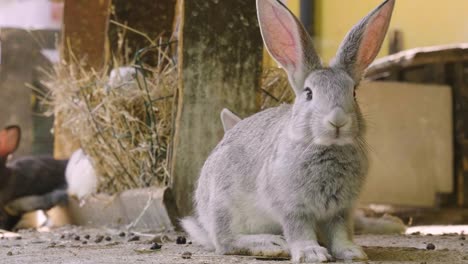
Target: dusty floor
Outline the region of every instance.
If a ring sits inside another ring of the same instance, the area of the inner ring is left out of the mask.
[[[160,250],[150,250],[152,245],[151,240],[156,236],[149,234],[136,233],[132,234],[125,231],[112,229],[95,229],[79,227],[64,227],[45,232],[27,230],[19,232],[20,237],[12,237],[0,234],[0,263],[103,263],[191,263],[195,264],[222,263],[260,263],[264,264],[273,263],[289,263],[289,261],[274,261],[260,260],[253,257],[225,256],[217,256],[212,253],[206,252],[194,245],[188,244],[178,244],[174,241],[164,241]],[[370,258],[370,263],[468,263],[468,242],[463,235],[457,234],[435,235],[422,235],[422,232],[410,235],[358,235],[356,239],[357,243],[363,246]],[[430,242],[436,247],[433,251],[425,249]],[[189,260],[183,258],[184,252],[191,252]],[[139,241],[129,241],[130,237],[139,236]],[[175,239],[175,235],[170,235],[169,239]],[[102,241],[95,241],[100,235]]]

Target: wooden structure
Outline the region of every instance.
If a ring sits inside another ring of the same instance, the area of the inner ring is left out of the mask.
[[[223,106],[232,109],[243,117],[259,110],[259,92],[263,46],[257,22],[255,2],[250,0],[234,1],[181,1],[179,3],[179,31],[178,40],[179,86],[176,105],[177,109],[175,118],[172,154],[172,168],[171,175],[175,198],[181,214],[186,215],[192,212],[192,194],[201,168],[208,155],[222,137],[223,131],[219,116]]]
[[[401,52],[395,54],[375,61],[367,71],[366,77],[373,80],[396,81],[401,81],[413,83],[438,84],[446,84],[452,87],[453,106],[454,160],[454,193],[439,194],[439,206],[468,206],[468,44],[458,44],[460,45],[441,46],[415,49]]]
[[[70,60],[70,49],[77,58],[84,58],[89,68],[100,69],[106,61],[106,36],[111,40],[110,50],[115,56],[118,52],[116,44],[118,27],[124,25],[146,34],[146,37],[127,29],[127,43],[133,52],[149,45],[161,32],[163,37],[177,42],[177,49],[173,54],[179,65],[179,86],[175,95],[173,126],[173,141],[169,151],[169,155],[173,193],[177,208],[182,215],[190,214],[192,207],[192,193],[202,165],[209,153],[224,134],[218,115],[223,107],[228,107],[243,116],[249,115],[259,110],[259,92],[263,46],[256,16],[255,1],[243,0],[234,2],[226,1],[208,1],[160,0],[156,1],[138,0],[137,3],[119,0],[89,1],[81,1],[65,0],[64,29],[62,47],[66,60]],[[73,149],[63,149],[60,140],[64,140],[59,131],[56,140],[55,152],[57,157],[67,157]],[[109,17],[117,20],[120,25],[108,21]],[[110,14],[110,5],[114,5],[115,14]],[[169,214],[175,215],[176,211]]]

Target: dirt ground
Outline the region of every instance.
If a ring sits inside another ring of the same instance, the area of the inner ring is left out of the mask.
[[[167,234],[169,241],[163,237],[162,249],[151,250],[153,239],[160,242],[161,235],[142,233],[130,233],[124,230],[110,229],[98,229],[69,226],[46,231],[26,230],[18,232],[19,236],[12,234],[0,234],[0,263],[103,263],[191,263],[195,264],[224,263],[259,263],[263,264],[274,263],[290,263],[286,260],[263,260],[253,257],[231,256],[218,256],[191,244],[176,244],[176,234]],[[363,246],[370,259],[367,263],[468,263],[468,242],[463,234],[457,233],[438,235],[425,235],[425,229],[413,229],[413,234],[405,235],[356,235],[356,242]],[[429,242],[435,246],[434,250],[427,250]],[[139,240],[131,241],[134,236],[139,236]]]

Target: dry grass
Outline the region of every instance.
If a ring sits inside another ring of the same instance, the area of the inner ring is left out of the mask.
[[[283,103],[292,103],[294,99],[294,93],[290,87],[287,76],[284,70],[280,68],[268,68],[263,71],[261,90],[262,90],[261,101],[261,110],[268,108],[277,106]]]
[[[138,58],[145,55],[145,51],[140,54],[129,65],[136,70],[138,78],[124,82],[109,81],[110,68],[97,72],[83,68],[79,59],[72,59],[70,63],[57,65],[47,84],[49,91],[46,101],[54,113],[59,113],[62,120],[59,129],[79,140],[81,146],[91,158],[99,178],[98,191],[111,194],[134,188],[142,188],[150,186],[166,186],[170,180],[168,169],[167,148],[170,142],[172,133],[173,99],[178,82],[176,65],[169,56],[169,47],[165,45],[156,45],[152,42],[158,62],[156,67],[146,67],[139,62]],[[262,79],[262,94],[261,109],[276,106],[284,102],[290,102],[295,99],[284,71],[278,68],[265,69]],[[128,58],[114,58],[113,64],[116,69],[120,61],[128,62]]]
[[[175,63],[167,56],[167,45],[154,48],[157,52],[158,62],[156,67],[149,68],[142,65],[136,60],[132,66],[139,77],[109,82],[109,68],[98,72],[91,71],[84,69],[76,58],[72,63],[57,65],[47,85],[50,91],[48,101],[55,113],[60,112],[63,121],[59,127],[79,140],[83,149],[91,157],[99,179],[98,192],[114,193],[129,189],[166,185],[168,181],[167,162],[167,147],[169,143],[171,132],[171,121],[173,97],[177,84],[177,72]],[[114,66],[119,64],[114,61]]]

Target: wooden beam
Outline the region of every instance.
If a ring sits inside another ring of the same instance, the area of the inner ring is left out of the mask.
[[[95,0],[91,1],[79,0],[65,0],[64,7],[63,28],[61,48],[61,57],[67,62],[73,62],[73,57],[80,61],[82,67],[100,70],[105,64],[106,61],[108,21],[109,17],[111,0]],[[55,127],[54,154],[55,158],[68,158],[73,151],[80,146],[72,139],[71,135],[61,130],[59,124],[63,121],[59,112],[55,116]]]
[[[177,109],[172,156],[172,185],[177,205],[182,215],[188,215],[192,209],[192,194],[201,168],[209,153],[222,138],[223,132],[219,116],[223,107],[228,107],[243,117],[255,113],[259,108],[259,89],[261,74],[261,67],[263,46],[256,16],[255,1],[250,0],[228,1],[187,1],[179,0],[180,23],[178,57],[180,80],[176,105]]]
[[[111,0],[97,0],[93,1],[77,0],[65,0],[64,6],[63,29],[63,35],[61,48],[62,56],[68,63],[73,55],[82,60],[89,67],[99,69],[104,65],[105,61],[107,34]]]

